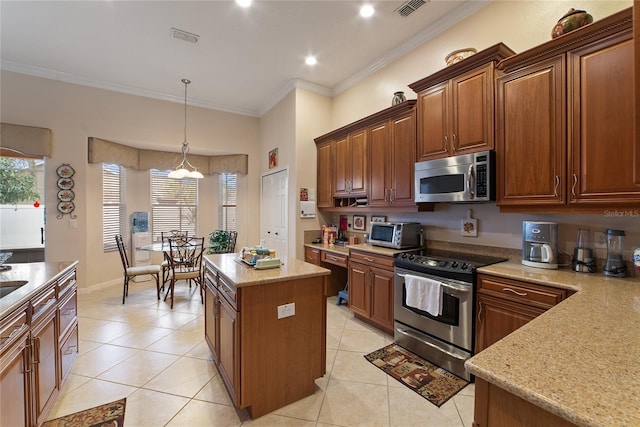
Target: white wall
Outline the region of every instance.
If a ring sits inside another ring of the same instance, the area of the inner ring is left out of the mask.
[[[102,223],[101,166],[87,164],[87,138],[93,136],[144,148],[179,152],[183,138],[184,113],[182,104],[151,99],[3,71],[0,75],[1,107],[1,122],[49,128],[53,133],[53,157],[47,160],[46,177],[46,261],[79,260],[79,286],[84,287],[122,278],[122,271],[118,254],[102,252]],[[259,211],[259,148],[258,119],[190,106],[188,110],[188,139],[191,152],[197,154],[249,154],[249,175],[239,177],[238,223],[239,229],[238,246],[258,240],[260,226],[250,213]],[[68,216],[56,220],[56,167],[62,163],[70,163],[76,171],[75,181],[77,228],[70,228]],[[213,176],[200,180],[199,219],[199,234],[204,235],[217,228],[217,177]],[[150,210],[148,172],[128,171],[128,212]]]

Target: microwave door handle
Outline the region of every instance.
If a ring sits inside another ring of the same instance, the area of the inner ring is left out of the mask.
[[[467,189],[470,199],[474,199],[475,195],[475,182],[474,169],[473,164],[468,167],[469,168],[467,176]]]

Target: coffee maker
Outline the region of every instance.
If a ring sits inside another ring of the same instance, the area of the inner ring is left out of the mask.
[[[558,269],[557,255],[558,251],[557,244],[557,234],[558,228],[557,223],[553,222],[529,221],[523,221],[523,226],[522,237],[523,241],[522,246],[522,264],[526,266],[548,269]]]

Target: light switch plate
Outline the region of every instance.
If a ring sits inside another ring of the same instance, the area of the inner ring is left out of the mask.
[[[280,319],[288,317],[295,315],[295,303],[288,303],[290,304],[286,304],[278,306],[277,309],[278,319]]]

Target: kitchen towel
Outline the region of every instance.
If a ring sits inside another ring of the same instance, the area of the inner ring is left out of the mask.
[[[406,304],[411,307],[427,312],[433,316],[437,316],[442,314],[442,297],[441,282],[428,278],[405,274]]]

